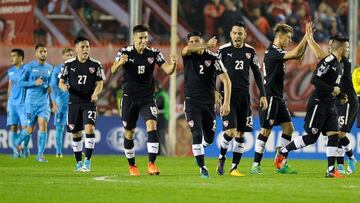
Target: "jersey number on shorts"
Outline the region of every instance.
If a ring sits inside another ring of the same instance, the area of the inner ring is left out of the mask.
[[[78,75],[78,84],[85,84],[86,82],[87,76],[85,75]]]
[[[138,66],[138,74],[144,74],[145,72],[145,67],[143,64],[142,66]]]
[[[94,121],[95,123],[96,117],[96,111],[88,111],[88,118]]]

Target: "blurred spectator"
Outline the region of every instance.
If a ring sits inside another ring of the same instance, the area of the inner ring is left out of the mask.
[[[157,128],[159,136],[160,150],[160,154],[165,155],[167,154],[166,140],[167,140],[166,136],[167,132],[169,119],[170,115],[170,101],[168,93],[163,89],[160,83],[156,81],[155,84],[155,98],[158,109],[158,119]]]
[[[222,4],[220,0],[212,0],[212,1],[208,3],[205,7],[203,11],[205,24],[204,31],[205,38],[207,38],[218,35],[217,29],[219,26],[218,22],[220,17],[221,17],[225,10],[225,6]]]
[[[41,43],[42,44],[47,45],[47,32],[43,28],[41,24],[37,19],[35,22],[36,29],[34,31],[34,44],[37,44]]]
[[[230,34],[231,28],[234,22],[240,19],[241,19],[241,15],[238,11],[237,8],[234,3],[233,0],[225,0],[224,3],[225,6],[225,10],[222,16],[220,17],[219,22],[220,27],[218,32],[221,37],[219,38],[222,38],[221,41],[226,41],[226,42],[230,40]]]
[[[272,0],[272,4],[268,7],[268,13],[269,13],[275,18],[279,16],[280,15],[285,17],[291,15],[292,12],[291,7],[291,2],[286,0]]]
[[[259,7],[255,7],[257,8],[254,8],[252,14],[253,12],[252,21],[262,34],[269,38],[272,38],[272,31],[269,23],[267,19],[263,16],[262,17],[261,11]]]

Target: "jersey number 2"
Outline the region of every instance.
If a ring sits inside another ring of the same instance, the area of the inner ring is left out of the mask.
[[[199,75],[200,74],[204,74],[204,70],[203,72],[204,68],[203,65],[200,65]]]

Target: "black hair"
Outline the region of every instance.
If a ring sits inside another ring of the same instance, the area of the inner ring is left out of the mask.
[[[24,59],[24,51],[22,49],[16,48],[14,49],[12,49],[11,52],[13,52],[17,53],[17,55],[21,56],[23,61]]]
[[[41,47],[47,48],[46,47],[44,44],[40,43],[38,44],[36,44],[35,49],[36,50]]]
[[[149,26],[147,25],[140,24],[133,27],[133,33],[144,32],[150,31],[149,30]]]
[[[245,23],[241,20],[239,20],[237,21],[232,24],[232,27],[236,26],[245,28]]]
[[[350,40],[348,38],[340,34],[337,34],[332,36],[331,35],[330,40],[341,42],[347,42]]]
[[[78,36],[74,41],[74,43],[75,45],[83,41],[89,41],[89,39],[83,36]]]
[[[193,31],[189,33],[188,32],[187,38],[189,41],[190,37],[197,36],[202,37],[202,33],[199,31]]]

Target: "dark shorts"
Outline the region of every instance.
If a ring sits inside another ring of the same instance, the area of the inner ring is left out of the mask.
[[[349,133],[354,123],[358,113],[358,109],[359,105],[357,98],[355,99],[349,99],[349,102],[343,105],[340,104],[338,100],[336,105],[339,117],[339,125],[340,131]]]
[[[91,102],[86,102],[88,103],[77,103],[69,104],[68,112],[67,117],[67,132],[74,133],[78,132],[83,130],[85,125],[88,124],[95,126],[97,115],[97,109],[96,104]]]
[[[306,115],[304,121],[304,127],[305,131],[309,134],[316,134],[320,132],[322,132],[324,136],[327,132],[332,131],[339,131],[339,127],[337,110],[335,104],[330,104],[332,105],[322,103],[318,101],[312,100],[308,102]]]
[[[270,129],[274,126],[276,126],[286,122],[291,122],[291,116],[284,99],[272,96],[268,97],[267,98],[268,104],[268,108],[264,111],[259,110],[261,128]]]
[[[124,95],[122,98],[121,103],[121,116],[123,121],[123,125],[126,130],[131,130],[135,128],[139,115],[146,121],[149,120],[153,120],[157,121],[157,114],[158,112],[156,102],[154,98],[152,97],[145,98],[139,99],[134,99]]]
[[[232,96],[231,98],[230,109],[230,113],[226,116],[222,117],[223,123],[223,131],[234,128],[241,132],[252,132],[253,128],[253,123],[252,114],[250,106],[250,95],[243,95],[241,96]]]
[[[187,100],[184,103],[184,110],[187,122],[192,132],[196,130],[202,130],[204,134],[204,135],[213,136],[215,132],[216,126],[216,125],[215,104],[203,104],[197,103]]]

